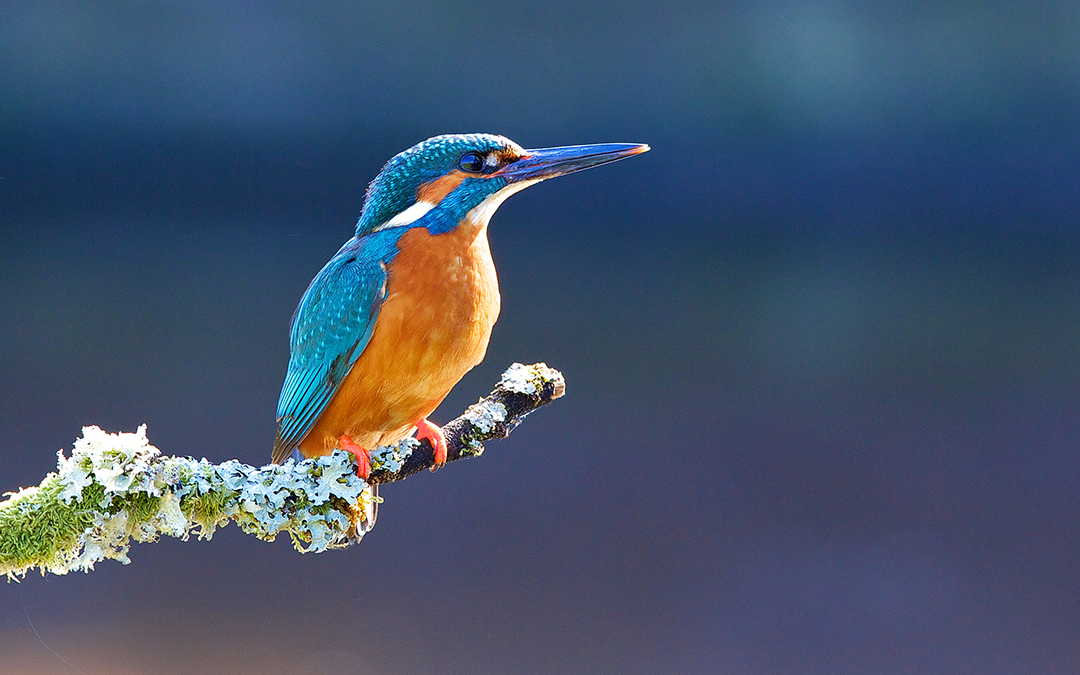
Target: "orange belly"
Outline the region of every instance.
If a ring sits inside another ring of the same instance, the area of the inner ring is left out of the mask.
[[[388,270],[387,291],[371,339],[336,393],[299,446],[304,457],[330,454],[343,434],[365,449],[394,443],[410,433],[418,420],[429,416],[460,379],[484,357],[492,328],[498,316],[500,302],[497,280],[486,237],[486,224],[474,224],[466,219],[452,232],[432,236],[423,228],[411,228],[399,241],[399,253]]]

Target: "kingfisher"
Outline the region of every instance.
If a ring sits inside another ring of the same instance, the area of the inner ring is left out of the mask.
[[[614,143],[527,149],[504,137],[487,133],[434,136],[391,158],[369,186],[355,232],[312,280],[293,315],[290,332],[290,360],[277,408],[277,433],[272,453],[273,462],[327,455],[339,448],[356,456],[358,476],[367,479],[371,469],[369,452],[378,446],[393,444],[412,434],[433,444],[436,468],[446,462],[447,446],[441,428],[427,419],[460,379],[483,358],[501,306],[497,280],[487,238],[488,220],[509,195],[544,180],[632,156],[650,150],[647,145]],[[361,526],[361,534],[375,524],[372,512]]]

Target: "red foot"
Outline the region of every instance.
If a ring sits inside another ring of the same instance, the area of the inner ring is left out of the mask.
[[[369,452],[355,443],[348,436],[344,435],[338,439],[339,448],[352,454],[356,457],[357,465],[357,475],[365,481],[370,477],[371,467]]]
[[[442,429],[425,418],[421,418],[416,424],[417,428],[416,436],[417,440],[428,439],[434,448],[435,458],[435,464],[432,468],[432,471],[442,466],[447,460],[447,444]]]

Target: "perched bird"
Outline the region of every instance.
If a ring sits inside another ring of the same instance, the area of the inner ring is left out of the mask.
[[[306,458],[327,454],[339,447],[356,455],[359,475],[366,479],[370,471],[369,450],[396,442],[412,433],[431,440],[439,466],[446,460],[447,447],[441,429],[426,419],[465,374],[483,359],[500,307],[499,288],[486,234],[489,219],[506,197],[536,182],[645,152],[649,146],[633,144],[599,144],[527,150],[500,135],[437,135],[391,158],[371,184],[354,234],[312,280],[293,315],[290,337],[291,355],[277,410],[278,429],[271,460],[279,464],[296,452]],[[373,525],[373,512],[364,530]]]

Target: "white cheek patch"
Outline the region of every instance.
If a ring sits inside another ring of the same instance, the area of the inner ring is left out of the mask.
[[[418,201],[399,213],[372,231],[379,231],[388,228],[409,225],[422,217],[436,205],[427,201]]]
[[[478,205],[469,211],[466,216],[470,223],[476,226],[486,226],[493,214],[506,198],[519,191],[544,179],[531,179],[512,183],[487,197]]]

